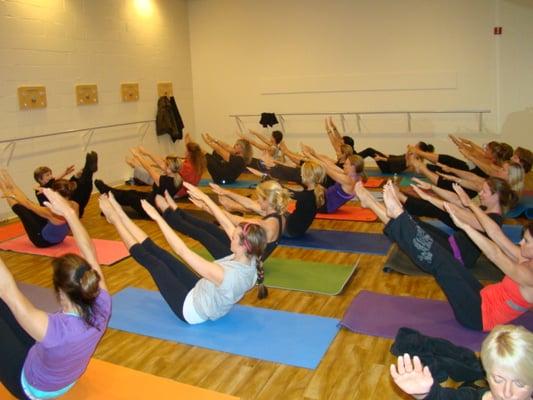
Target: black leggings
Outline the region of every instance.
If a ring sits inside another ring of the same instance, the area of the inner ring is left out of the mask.
[[[301,167],[292,167],[281,165],[276,165],[267,171],[269,175],[274,178],[283,181],[292,181],[300,184],[302,183],[301,176]]]
[[[77,185],[71,196],[71,200],[75,202],[79,205],[79,217],[81,218],[88,203],[89,202],[93,187],[93,172],[89,167],[86,162],[80,177],[71,179],[75,181]]]
[[[456,320],[462,325],[470,329],[481,331],[483,327],[481,311],[481,297],[480,292],[483,287],[474,277],[470,271],[466,268],[447,251],[405,211],[395,219],[391,219],[385,227],[384,232],[388,237],[397,242],[400,248],[423,270],[433,276],[446,296],[453,310]]]
[[[49,242],[42,237],[42,231],[48,221],[31,210],[22,205],[17,203],[11,207],[14,213],[18,216],[22,223],[25,229],[27,235],[30,240],[36,247],[43,248],[52,246],[58,243],[53,243]]]
[[[148,201],[153,205],[153,201],[154,195],[150,192],[146,192],[134,190],[126,190],[111,188],[110,190],[113,194],[118,203],[123,206],[128,206],[135,210],[139,217],[149,219],[149,217],[146,213],[142,207],[141,202],[144,199]]]
[[[219,154],[214,151],[212,154],[205,154],[206,162],[206,167],[212,179],[215,183],[222,184],[232,183],[236,181],[245,168],[244,163],[240,164],[237,156],[230,156],[230,160],[226,162]]]
[[[157,246],[151,239],[148,238],[140,244],[135,244],[129,249],[130,253],[134,259],[148,270],[159,289],[161,294],[172,310],[182,321],[187,322],[183,315],[183,305],[188,294],[200,279],[197,275],[184,264],[172,255],[163,249]]]
[[[20,380],[23,367],[25,361],[29,350],[34,345],[35,341],[19,324],[12,313],[3,300],[0,299],[0,352],[1,356],[0,369],[0,381],[7,389],[10,393],[18,399],[27,399],[21,386]]]
[[[362,151],[357,153],[357,154],[363,158],[369,157],[374,158],[377,156],[386,157],[387,159],[386,161],[382,160],[376,162],[382,173],[400,173],[404,172],[407,168],[407,164],[405,159],[405,155],[390,155],[388,156],[379,151],[372,148],[367,148]]]
[[[231,247],[231,242],[224,231],[213,223],[200,219],[185,211],[178,209],[174,211],[169,208],[162,214],[164,219],[173,229],[198,241],[205,247],[214,259],[219,259],[232,254]]]
[[[453,185],[454,182],[452,181],[439,176],[436,186],[443,189],[450,191],[450,192],[454,192]],[[468,189],[463,187],[463,188],[466,193],[470,198],[475,198],[478,193],[478,192],[471,189]]]

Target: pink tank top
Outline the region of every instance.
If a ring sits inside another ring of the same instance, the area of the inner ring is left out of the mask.
[[[509,277],[505,276],[501,282],[484,287],[481,291],[481,303],[483,327],[483,331],[489,331],[497,325],[508,323],[526,312],[533,307],[533,303],[529,303],[525,300],[520,292],[519,285]]]

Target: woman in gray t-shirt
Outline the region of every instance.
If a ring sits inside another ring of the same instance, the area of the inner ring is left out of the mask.
[[[181,260],[158,246],[127,216],[111,194],[100,196],[100,207],[109,222],[114,225],[133,258],[150,272],[163,297],[176,315],[185,322],[192,324],[218,319],[229,312],[233,305],[241,299],[245,293],[253,287],[258,279],[261,283],[264,276],[261,259],[267,241],[265,229],[255,223],[242,223],[235,226],[209,197],[204,194],[202,200],[215,213],[219,214],[221,224],[231,241],[231,255],[212,262],[205,259],[190,249],[186,245],[155,209],[144,199],[142,205],[145,211],[159,226],[168,243]]]

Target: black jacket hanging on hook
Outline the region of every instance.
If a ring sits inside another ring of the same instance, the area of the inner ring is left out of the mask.
[[[156,133],[158,136],[166,134],[170,135],[173,142],[177,140],[181,140],[183,136],[183,131],[184,125],[178,110],[174,97],[161,96],[158,101],[157,107],[156,126]]]

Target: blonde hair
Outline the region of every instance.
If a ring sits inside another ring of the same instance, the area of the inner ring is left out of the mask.
[[[253,153],[253,149],[249,141],[241,138],[236,141],[235,144],[239,144],[242,148],[242,156],[244,160],[246,165],[249,165],[252,160]]]
[[[494,328],[483,342],[480,355],[483,366],[488,374],[496,368],[503,369],[522,381],[522,383],[533,386],[533,346],[533,333],[520,326],[508,325],[501,325]]]
[[[512,190],[520,194],[524,188],[525,174],[522,165],[516,162],[508,162],[508,173],[507,180]]]
[[[302,164],[301,173],[302,183],[306,186],[314,184],[314,191],[317,208],[320,208],[325,202],[325,195],[326,189],[320,184],[324,181],[326,174],[325,168],[321,165],[313,161],[307,161]]]
[[[259,184],[256,188],[256,191],[259,198],[267,200],[269,204],[277,213],[282,214],[287,211],[288,202],[290,198],[288,190],[282,187],[278,181],[269,180]]]
[[[174,185],[175,183],[176,188],[178,188],[183,184],[183,180],[180,174],[179,173],[181,169],[182,165],[182,162],[180,158],[174,155],[167,155],[165,159],[165,161],[168,167],[173,175]]]

